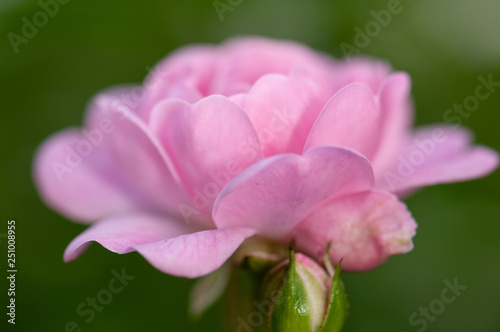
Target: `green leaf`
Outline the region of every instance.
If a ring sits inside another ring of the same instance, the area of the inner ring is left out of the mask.
[[[346,297],[344,289],[340,279],[341,261],[340,261],[336,269],[333,277],[332,282],[328,307],[324,322],[320,332],[337,332],[341,331],[345,321],[347,314],[348,303]]]
[[[271,314],[271,330],[274,332],[301,332],[310,331],[310,306],[308,302],[308,297],[305,288],[296,271],[295,258],[293,250],[290,250],[290,260],[288,268],[283,277],[283,282],[275,299],[274,298]]]

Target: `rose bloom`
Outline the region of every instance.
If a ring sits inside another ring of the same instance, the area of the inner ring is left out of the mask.
[[[47,139],[39,149],[34,166],[34,178],[42,198],[48,205],[68,218],[92,225],[71,242],[64,255],[66,262],[77,258],[92,240],[119,254],[137,251],[159,270],[172,275],[194,278],[216,271],[249,237],[264,239],[286,246],[294,239],[298,251],[317,258],[331,242],[330,253],[335,263],[343,257],[343,270],[362,271],[376,267],[393,255],[411,251],[416,224],[405,206],[396,195],[408,194],[423,186],[482,177],[498,167],[497,153],[483,146],[471,146],[471,134],[464,129],[443,124],[414,130],[409,76],[402,72],[393,72],[388,64],[367,58],[353,58],[340,62],[296,43],[258,38],[236,38],[219,46],[197,45],[180,48],[157,65],[142,86],[121,86],[102,92],[89,105],[82,128],[65,129]]]

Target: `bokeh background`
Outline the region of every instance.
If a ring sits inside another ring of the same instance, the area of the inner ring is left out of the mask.
[[[69,221],[45,207],[35,191],[30,174],[34,151],[43,139],[55,131],[81,123],[85,105],[96,92],[111,85],[128,82],[140,82],[147,74],[147,69],[174,49],[187,43],[208,42],[219,43],[231,35],[254,34],[295,40],[338,57],[343,56],[339,45],[343,42],[354,45],[355,27],[362,29],[373,19],[371,12],[387,9],[388,1],[361,0],[357,1],[243,0],[220,19],[211,0],[171,1],[149,0],[72,0],[61,6],[59,12],[15,53],[7,35],[11,31],[21,36],[24,16],[30,21],[41,8],[36,0],[0,0],[0,38],[1,212],[0,233],[6,233],[7,220],[16,219],[18,248],[17,325],[7,327],[19,331],[64,331],[68,321],[75,321],[83,331],[222,331],[222,304],[215,305],[201,320],[192,320],[187,315],[188,293],[194,281],[167,276],[154,269],[137,254],[116,255],[95,244],[77,261],[67,264],[62,262],[62,253],[69,241],[86,227]],[[410,315],[441,296],[445,279],[467,285],[467,289],[427,326],[426,331],[483,332],[500,331],[500,230],[499,215],[500,171],[477,181],[432,187],[421,191],[405,201],[419,224],[413,253],[392,258],[387,264],[369,273],[343,275],[351,304],[351,313],[345,332],[418,331],[409,322]],[[361,53],[387,59],[397,69],[409,72],[412,78],[418,125],[442,121],[445,110],[472,94],[479,83],[477,77],[492,74],[495,81],[500,81],[500,2],[493,0],[401,0],[403,10],[364,47],[360,48]],[[499,150],[500,89],[486,100],[462,124],[475,132],[477,142]],[[87,324],[75,311],[78,305],[104,288],[112,277],[111,271],[123,268],[136,278]],[[7,305],[6,278],[0,280],[0,308]],[[0,252],[6,252],[6,240],[0,237]],[[6,258],[1,258],[2,277],[6,270]],[[8,325],[2,308],[2,326]]]

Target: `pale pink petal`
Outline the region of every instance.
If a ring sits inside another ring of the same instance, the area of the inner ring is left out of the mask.
[[[369,159],[373,156],[380,140],[381,117],[379,108],[374,94],[367,85],[359,83],[354,83],[347,86],[334,95],[322,111],[312,129],[306,144],[305,150],[309,149],[316,146],[327,145],[335,145],[346,146],[359,152]]]
[[[135,246],[135,249],[143,256],[156,268],[165,273],[176,276],[190,278],[196,278],[211,273],[220,267],[236,250],[243,242],[247,238],[255,234],[254,230],[243,228],[230,228],[226,229],[218,229],[189,234],[166,240]]]
[[[351,83],[362,83],[367,85],[372,89],[373,93],[377,93],[382,85],[384,80],[391,71],[391,66],[385,62],[378,60],[376,60],[366,57],[357,56],[348,58],[344,61],[337,62],[334,69],[335,77],[334,83],[337,90]]]
[[[214,95],[201,100],[192,106],[180,100],[169,100],[159,103],[151,115],[150,127],[172,160],[185,186],[193,199],[193,206],[199,210],[207,210],[210,217],[214,201],[224,186],[236,175],[249,166],[262,158],[262,154],[256,133],[248,117],[240,107],[225,97],[218,95]]]
[[[322,258],[329,243],[331,243],[330,255],[334,263],[343,259],[341,268],[351,271],[361,271],[374,268],[383,263],[392,255],[409,252],[413,247],[412,238],[415,234],[416,224],[404,204],[400,202],[394,195],[380,191],[369,191],[330,200],[318,208],[300,223],[292,233],[290,237],[295,239],[298,250],[302,250],[313,258],[318,259]]]
[[[247,94],[245,93],[238,93],[228,97],[228,99],[235,103],[236,104],[243,109],[245,108],[245,103]]]
[[[111,87],[100,92],[95,96],[92,99],[89,103],[86,108],[84,120],[84,125],[88,130],[99,128],[103,120],[109,119],[109,109],[111,104],[115,105],[119,105],[119,107],[128,109],[129,112],[139,114],[141,106],[137,96],[137,91],[142,91],[142,87],[138,85],[120,85]]]
[[[435,125],[418,129],[407,143],[405,148],[401,154],[394,157],[394,163],[377,178],[377,187],[400,193],[404,193],[425,186],[436,184],[469,180],[487,175],[497,168],[499,160],[497,152],[483,146],[471,144],[472,136],[469,131],[462,128],[457,128],[447,125]]]
[[[288,154],[267,158],[247,169],[231,181],[223,190],[215,203],[213,217],[218,228],[224,228],[240,226],[254,228],[267,235],[278,237],[290,229],[326,199],[369,189],[373,183],[372,171],[369,162],[361,155],[349,149],[331,146],[314,148],[307,151],[304,156]]]
[[[208,45],[194,45],[181,48],[170,55],[151,70],[145,80],[143,87],[143,97],[136,97],[143,103],[140,116],[147,121],[151,111],[157,103],[168,98],[176,98],[184,100],[190,103],[194,103],[208,94],[209,85],[212,79],[215,66],[217,53],[215,47]]]
[[[269,156],[285,152],[301,153],[308,135],[317,117],[327,100],[315,87],[307,81],[294,76],[286,76],[278,74],[270,74],[264,76],[257,81],[249,92],[245,101],[245,110],[253,123],[263,147],[264,156]]]
[[[302,45],[288,41],[272,41],[264,38],[256,37],[247,37],[245,38],[235,38],[228,41],[221,47],[217,63],[216,70],[210,91],[211,94],[222,94],[228,96],[237,93],[246,92],[258,79],[264,75],[272,73],[287,75],[293,66],[299,63],[306,63],[321,68],[326,68],[329,64],[329,60],[308,48]]]
[[[128,185],[105,150],[105,141],[110,139],[105,135],[112,135],[101,131],[98,135],[75,129],[69,129],[49,137],[39,149],[35,158],[33,171],[36,186],[46,204],[68,217],[77,221],[91,222],[114,214],[133,210],[140,206],[138,197]]]
[[[115,216],[102,220],[90,227],[74,239],[67,247],[64,254],[64,260],[67,262],[75,259],[87,248],[91,241],[97,242],[109,250],[121,254],[127,253],[135,250],[134,246],[167,239],[188,233],[190,230],[183,223],[163,217],[138,213],[132,213],[130,214]]]
[[[101,107],[107,111],[105,113],[116,127],[110,137],[109,149],[115,160],[115,165],[120,168],[128,182],[149,206],[153,209],[177,215],[181,213],[178,206],[188,203],[190,200],[182,185],[182,183],[170,157],[166,154],[158,140],[142,120],[123,105],[116,103],[115,99],[108,99],[102,98]]]
[[[380,106],[382,114],[382,135],[376,155],[370,158],[374,171],[376,177],[392,163],[394,156],[401,152],[413,121],[413,110],[410,97],[410,91],[411,85],[409,76],[405,73],[400,72],[390,75],[384,82],[379,93],[380,99]]]

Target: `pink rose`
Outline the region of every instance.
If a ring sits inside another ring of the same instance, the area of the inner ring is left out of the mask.
[[[294,43],[255,38],[232,39],[221,46],[200,45],[181,48],[159,64],[141,87],[118,87],[102,93],[89,105],[83,129],[67,129],[49,138],[38,151],[34,171],[37,186],[46,204],[69,218],[93,225],[72,241],[64,255],[66,261],[76,259],[91,241],[96,241],[115,253],[137,251],[159,270],[169,274],[193,278],[207,274],[219,268],[247,238],[254,236],[270,239],[286,246],[293,237],[298,250],[317,258],[331,241],[331,254],[334,262],[344,258],[343,269],[363,271],[378,266],[390,256],[411,251],[416,225],[410,214],[394,193],[409,193],[420,187],[437,183],[457,181],[483,176],[495,169],[498,162],[497,154],[484,147],[470,147],[471,137],[464,129],[443,125],[411,131],[412,112],[409,75],[399,72],[393,73],[388,65],[368,59],[338,61]]]

